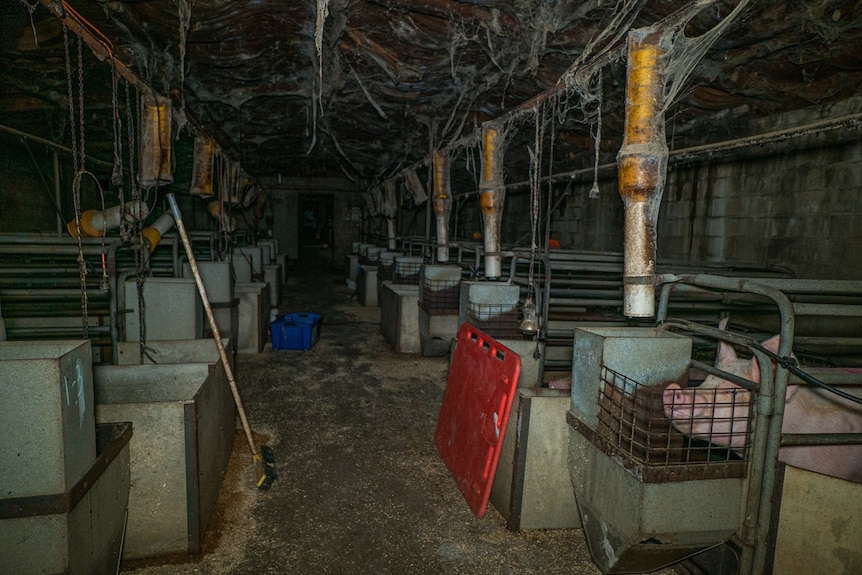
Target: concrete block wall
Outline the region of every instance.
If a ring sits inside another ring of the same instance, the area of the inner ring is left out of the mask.
[[[555,184],[553,204],[551,237],[559,241],[562,249],[596,251],[622,251],[623,233],[623,208],[615,179],[601,180],[599,198],[591,199],[587,195],[592,182],[571,185],[566,195],[567,182]],[[519,190],[515,193],[506,193],[502,223],[502,235],[504,246],[516,244],[522,247],[530,247],[530,228],[531,198],[528,190]],[[462,220],[471,221],[474,229],[481,229],[478,214],[469,204],[461,213]],[[547,189],[543,189],[541,212],[543,216],[547,208]],[[462,228],[460,233],[469,237],[470,233],[467,228]],[[539,244],[544,246],[544,231],[538,239]]]
[[[862,279],[862,178],[862,142],[857,131],[844,128],[791,139],[784,142],[746,148],[732,158],[706,160],[684,166],[670,165],[658,222],[658,255],[660,259],[758,264],[790,267],[801,277],[823,279]],[[559,239],[564,249],[623,251],[623,204],[618,192],[615,172],[602,174],[599,199],[588,199],[591,182],[572,184],[570,193],[552,214],[552,237]],[[776,116],[751,127],[751,133],[760,134],[854,113],[862,108],[862,96],[826,109],[814,109]],[[529,245],[529,192],[507,194],[503,225],[503,243],[526,237],[520,245]]]
[[[750,262],[786,266],[795,270],[800,277],[831,279],[862,279],[862,251],[856,248],[862,238],[862,143],[859,139],[833,143],[828,135],[822,134],[781,150],[775,155],[750,159],[744,158],[724,163],[714,162],[672,171],[669,175],[659,219],[659,257],[708,261]]]

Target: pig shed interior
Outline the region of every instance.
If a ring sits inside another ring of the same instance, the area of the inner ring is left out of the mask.
[[[694,575],[862,573],[862,359],[862,6],[852,0],[615,0],[6,0],[0,4],[0,566],[2,573],[678,573]],[[733,389],[729,401],[715,389],[716,376]]]

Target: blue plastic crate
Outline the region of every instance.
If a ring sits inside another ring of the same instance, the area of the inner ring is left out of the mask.
[[[319,339],[321,326],[321,316],[317,314],[301,312],[302,313],[286,314],[270,324],[273,350],[310,350]]]

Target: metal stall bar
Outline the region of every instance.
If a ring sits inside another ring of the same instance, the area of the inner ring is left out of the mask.
[[[768,421],[768,425],[755,425],[745,517],[741,537],[743,547],[739,575],[752,575],[762,573],[765,565],[772,507],[772,500],[781,436],[786,390],[789,378],[789,371],[779,364],[773,378],[771,359],[756,349],[752,348],[761,368],[762,377],[756,404],[757,422]],[[714,289],[748,292],[768,297],[777,305],[781,317],[780,330],[779,357],[790,357],[792,348],[795,320],[793,305],[784,293],[777,289],[745,279],[700,275],[679,276],[666,275],[655,278],[658,283],[668,284],[683,283]],[[729,333],[686,322],[686,329],[749,346],[753,343],[746,338],[731,338]]]
[[[27,289],[15,289],[24,282],[24,278],[16,277],[10,282],[2,281],[2,293],[7,303],[13,302],[12,315],[15,301],[26,304],[49,297],[63,301],[81,296],[79,266],[63,266],[63,258],[81,255],[105,260],[92,264],[97,268],[104,264],[107,275],[112,276],[116,273],[118,251],[121,245],[119,238],[82,238],[80,248],[76,238],[29,234],[17,235],[0,235],[0,257],[0,265],[20,276],[23,267],[25,273],[29,272],[28,262],[32,264],[31,258],[38,258],[38,264],[46,264],[57,273],[51,278],[44,277],[45,269],[32,270],[38,277],[26,279]],[[94,316],[108,316],[110,328],[102,326],[89,326],[94,334],[110,334],[110,343],[113,353],[117,348],[118,334],[115,329],[117,309],[115,305],[116,289],[110,280],[98,289],[87,287],[88,302],[103,305],[106,299],[109,303],[103,308],[94,307],[88,314]],[[63,326],[34,326],[14,326],[11,331],[24,338],[32,339],[62,332]],[[78,287],[65,289],[63,279],[74,279]],[[25,317],[40,317],[43,315],[29,313]]]

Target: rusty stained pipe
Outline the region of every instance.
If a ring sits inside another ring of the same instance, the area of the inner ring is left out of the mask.
[[[139,179],[142,187],[147,188],[169,184],[173,182],[171,159],[171,100],[152,92],[141,96],[141,115],[139,121],[140,126]]]
[[[503,138],[497,129],[485,125],[483,129],[482,139],[483,143],[482,152],[482,177],[480,185],[480,206],[482,211],[484,227],[485,275],[486,279],[498,279],[501,275],[501,221],[505,190],[503,183],[502,166],[502,157],[503,151],[502,142]]]
[[[210,198],[214,196],[214,187],[213,176],[215,161],[215,151],[216,147],[215,142],[212,138],[206,136],[198,135],[195,139],[193,154],[193,164],[192,179],[189,190],[189,194],[203,198]]]
[[[624,284],[624,315],[631,317],[651,317],[655,315],[655,285],[651,282],[656,270],[656,224],[666,173],[668,154],[664,130],[664,118],[661,109],[662,76],[658,62],[660,50],[657,44],[659,36],[647,30],[633,30],[628,35],[628,60],[624,141],[618,155],[619,189],[625,205]]]
[[[437,226],[437,262],[446,263],[450,260],[449,247],[449,218],[452,206],[451,182],[450,177],[450,158],[448,154],[436,149],[433,155],[434,179],[434,195],[433,200]]]
[[[396,205],[395,200],[396,185],[394,179],[389,179],[384,182],[385,196],[383,211],[387,222],[387,249],[393,251],[397,249],[396,241],[395,218]]]

